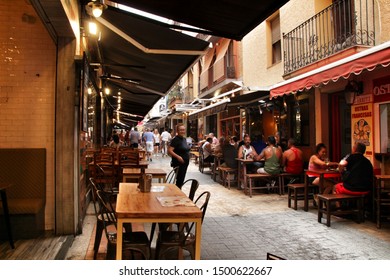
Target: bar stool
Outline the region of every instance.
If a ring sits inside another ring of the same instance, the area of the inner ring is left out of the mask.
[[[381,224],[382,218],[390,218],[390,186],[386,183],[390,182],[390,175],[375,175],[375,180],[373,196],[374,200],[374,207],[376,208],[374,213],[376,213],[376,224],[378,229],[382,228],[381,227]]]

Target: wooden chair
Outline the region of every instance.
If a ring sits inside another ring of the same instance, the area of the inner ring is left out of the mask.
[[[105,185],[105,190],[109,190],[114,191],[118,188],[119,181],[117,179],[118,171],[115,165],[115,158],[114,153],[95,153],[94,159],[94,163],[92,176],[95,180],[96,183]]]
[[[194,259],[195,243],[195,235],[191,231],[196,223],[192,223],[189,227],[188,231],[186,231],[186,227],[181,227],[181,230],[177,231],[160,231],[159,234],[156,247],[156,258],[160,259],[169,251],[173,249],[178,249],[178,256],[180,260],[182,257],[182,249],[189,251],[192,259]],[[204,219],[211,193],[207,191],[199,195],[194,204],[203,203],[200,207],[203,213],[202,216],[202,223]]]
[[[229,190],[231,187],[231,183],[239,181],[238,180],[238,178],[237,169],[232,168],[228,167],[220,166],[219,169],[220,174],[221,182],[224,187],[228,187]]]
[[[331,215],[338,216],[343,215],[352,214],[356,215],[358,224],[359,223],[364,221],[364,203],[365,195],[357,195],[335,194],[321,194],[317,196],[319,200],[318,211],[318,222],[321,223],[323,214],[327,215],[326,216],[326,224],[329,228],[331,224]],[[336,209],[333,204],[337,202],[345,202],[350,203],[353,201],[354,205],[349,204],[347,208],[343,209]]]
[[[99,190],[97,192],[97,196],[99,203],[100,209],[100,213],[104,227],[104,229],[107,239],[107,252],[106,259],[115,259],[116,253],[116,246],[117,236],[116,229],[117,221],[114,209],[109,199],[105,193]],[[145,232],[138,232],[126,231],[123,235],[123,252],[131,252],[132,257],[134,252],[140,253],[143,259],[150,259],[151,253],[150,242]]]

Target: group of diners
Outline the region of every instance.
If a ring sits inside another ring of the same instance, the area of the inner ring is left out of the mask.
[[[222,165],[232,168],[237,168],[238,163],[237,159],[252,159],[253,163],[247,165],[247,173],[254,173],[275,175],[283,173],[287,173],[295,175],[302,175],[306,172],[310,184],[321,186],[319,193],[331,193],[355,195],[365,195],[369,193],[372,188],[373,180],[373,167],[370,161],[364,156],[366,147],[363,143],[357,142],[353,145],[351,154],[346,155],[340,162],[329,161],[327,154],[327,147],[322,143],[317,144],[314,154],[309,157],[307,170],[304,170],[305,161],[303,152],[296,146],[294,138],[290,138],[287,143],[287,147],[282,147],[279,135],[271,135],[267,137],[267,141],[262,143],[261,138],[253,143],[249,135],[245,135],[243,141],[239,143],[230,137],[221,137],[217,143],[213,134],[209,134],[205,142],[199,144],[203,152],[205,161],[213,162],[215,156],[218,156]],[[339,171],[338,174],[325,175],[323,184],[320,184],[319,175],[309,171],[327,170]],[[264,146],[260,151],[254,147],[255,145]]]

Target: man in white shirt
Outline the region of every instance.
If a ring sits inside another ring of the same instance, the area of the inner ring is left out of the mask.
[[[167,156],[167,150],[168,144],[172,137],[170,133],[165,129],[162,133],[161,136],[161,142],[162,147],[161,148],[163,158],[165,156]]]

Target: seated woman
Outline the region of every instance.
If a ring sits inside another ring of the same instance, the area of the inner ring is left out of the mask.
[[[330,162],[327,158],[327,149],[324,143],[319,143],[316,147],[315,154],[311,156],[309,162],[308,170],[309,171],[325,170],[332,166],[335,167],[339,166],[337,162]],[[319,190],[319,193],[331,193],[333,188],[334,182],[328,179],[334,177],[331,175],[324,175],[325,180],[323,186],[323,188]],[[310,174],[310,172],[308,172],[309,182],[311,184],[315,185],[319,185],[320,181],[318,176],[314,174]]]
[[[211,137],[208,137],[206,140],[206,141],[202,146],[203,153],[204,157],[204,161],[207,162],[214,162],[214,156],[212,155],[213,151],[212,146],[212,141],[213,141]]]
[[[220,137],[219,139],[219,143],[215,146],[214,151],[214,155],[217,156],[222,156],[222,148],[225,142],[225,137]]]

